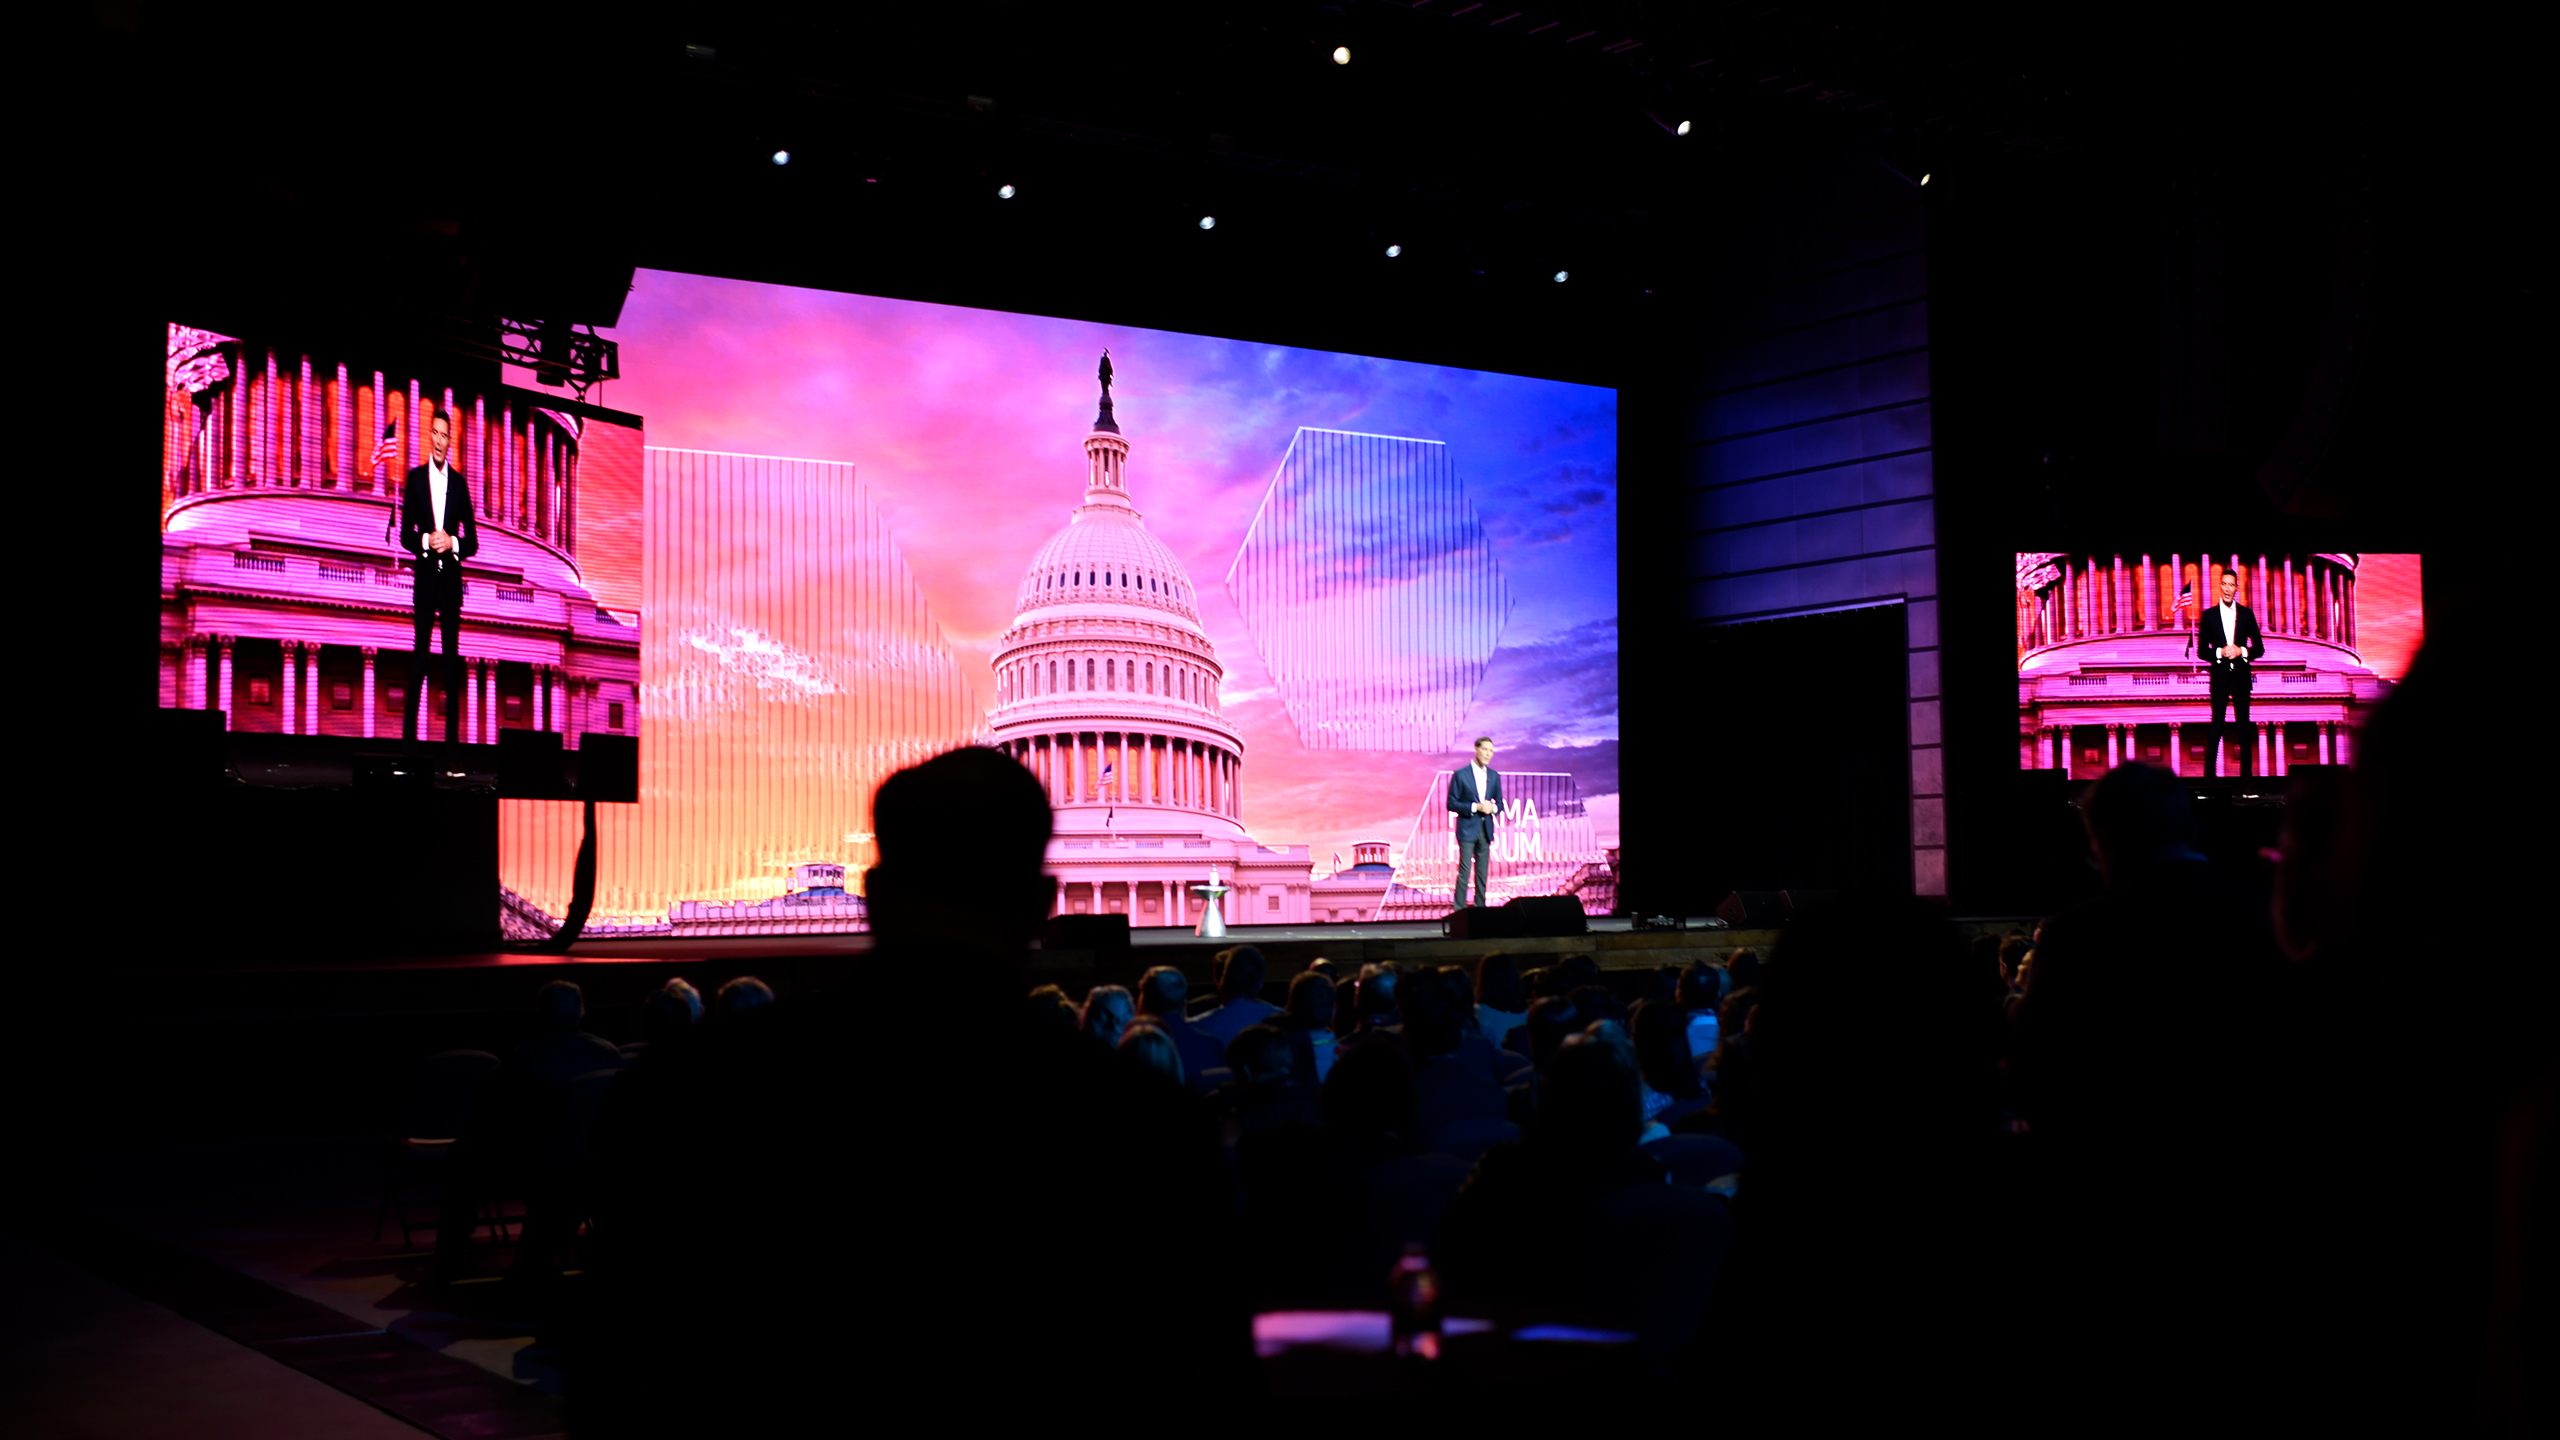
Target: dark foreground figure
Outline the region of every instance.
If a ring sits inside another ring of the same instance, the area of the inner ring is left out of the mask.
[[[705,1029],[695,1043],[647,1055],[619,1090],[597,1138],[610,1198],[599,1208],[595,1304],[576,1348],[569,1413],[579,1435],[811,1434],[814,1428],[1060,1415],[1101,1376],[1165,1405],[1250,1393],[1250,1319],[1215,1252],[1235,1207],[1210,1112],[1181,1089],[1023,1007],[1022,958],[1049,908],[1040,862],[1050,814],[1036,781],[994,751],[963,749],[891,778],[875,807],[883,862],[869,877],[877,947],[863,977]],[[978,855],[989,863],[955,868],[927,856]]]

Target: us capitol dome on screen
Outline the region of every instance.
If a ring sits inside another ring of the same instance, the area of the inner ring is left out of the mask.
[[[1107,382],[1096,419],[1083,441],[1086,464],[1081,500],[1066,524],[1039,547],[1019,586],[1013,617],[992,656],[997,685],[987,743],[1015,757],[1042,782],[1052,801],[1055,828],[1045,868],[1060,880],[1059,913],[1125,913],[1133,926],[1194,926],[1200,901],[1188,887],[1209,881],[1211,866],[1234,891],[1224,901],[1229,921],[1250,924],[1301,923],[1310,919],[1311,862],[1308,846],[1261,846],[1246,831],[1240,789],[1245,747],[1220,710],[1221,667],[1198,611],[1196,591],[1174,551],[1148,530],[1127,484],[1130,447],[1116,423]]]

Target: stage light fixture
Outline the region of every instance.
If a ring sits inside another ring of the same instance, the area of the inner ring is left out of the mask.
[[[790,161],[790,152],[786,149],[778,149],[771,154],[771,162],[777,166],[787,165]]]
[[[1198,227],[1205,231],[1215,229],[1216,221],[1214,215],[1203,215],[1198,222]]]
[[[1397,244],[1391,244],[1385,248],[1385,254],[1387,258],[1397,258],[1401,253],[1401,246]]]
[[[1350,49],[1346,46],[1337,46],[1331,53],[1332,61],[1338,65],[1348,65],[1352,59]]]
[[[1680,136],[1686,136],[1692,132],[1692,122],[1684,119],[1674,127],[1674,134]]]
[[[1930,182],[1931,174],[1924,172],[1920,177],[1917,183],[1924,187]]]
[[[1569,272],[1562,270],[1558,270],[1552,277],[1555,283],[1565,283],[1569,277]]]
[[[997,191],[999,198],[1004,199],[1012,199],[1017,194],[1016,187],[1008,183],[1000,186]]]

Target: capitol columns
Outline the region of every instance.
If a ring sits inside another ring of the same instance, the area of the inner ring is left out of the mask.
[[[2168,724],[2168,769],[2173,776],[2181,774],[2183,761],[2182,738],[2182,727],[2180,722],[2173,721]]]
[[[377,728],[376,681],[376,661],[379,646],[361,646],[362,674],[359,689],[359,701],[361,733],[365,739],[375,738]]]
[[[2257,742],[2257,777],[2264,779],[2275,773],[2271,770],[2270,745],[2273,722],[2261,722],[2253,723]]]
[[[281,733],[290,735],[298,733],[297,683],[300,670],[300,645],[299,641],[285,640],[280,643],[280,672],[277,708]]]

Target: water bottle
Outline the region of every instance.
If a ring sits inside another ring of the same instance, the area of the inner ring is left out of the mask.
[[[1439,1282],[1422,1243],[1407,1243],[1389,1278],[1392,1348],[1399,1360],[1432,1361],[1440,1357],[1442,1330]]]

